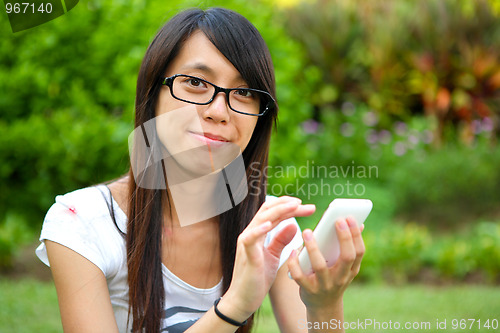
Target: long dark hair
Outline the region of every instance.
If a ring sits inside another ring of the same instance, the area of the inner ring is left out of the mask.
[[[181,12],[168,21],[159,31],[147,50],[140,69],[137,83],[135,129],[155,117],[155,109],[161,86],[161,82],[168,65],[177,55],[184,42],[197,30],[202,31],[223,55],[231,62],[251,88],[265,90],[275,97],[275,85],[274,70],[269,51],[259,32],[249,21],[239,14],[227,9],[219,8],[211,8],[207,10],[192,9]],[[159,332],[161,323],[164,303],[164,290],[161,265],[162,224],[163,216],[162,208],[165,201],[170,205],[166,190],[146,189],[136,185],[132,169],[129,170],[129,188],[128,221],[126,239],[129,293],[129,317],[133,319],[132,332]],[[276,120],[277,108],[269,110],[264,116],[259,118],[250,141],[243,153],[246,169],[247,179],[252,181],[252,192],[237,206],[219,216],[219,228],[223,283],[223,293],[227,290],[231,282],[235,257],[237,237],[249,223],[265,199],[266,185],[264,169],[267,165],[271,130]],[[250,332],[253,322],[253,315],[246,325],[236,332]]]

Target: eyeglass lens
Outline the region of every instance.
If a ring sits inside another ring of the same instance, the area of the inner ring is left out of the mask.
[[[204,104],[209,103],[214,96],[215,90],[215,86],[214,86],[208,82],[192,77],[180,75],[173,80],[172,87],[172,93],[176,98],[195,103]],[[230,108],[236,111],[253,114],[259,114],[261,111],[261,101],[266,101],[268,98],[266,94],[244,88],[240,89],[231,90],[229,94],[229,104]]]

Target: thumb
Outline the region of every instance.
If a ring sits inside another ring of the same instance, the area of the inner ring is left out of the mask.
[[[290,224],[285,227],[279,231],[277,233],[270,243],[267,248],[270,254],[280,259],[281,253],[285,246],[289,244],[294,237],[297,231],[297,226],[294,224]]]

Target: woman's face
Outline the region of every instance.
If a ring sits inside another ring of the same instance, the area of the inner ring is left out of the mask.
[[[175,99],[171,94],[169,87],[164,85],[161,89],[156,109],[157,129],[159,139],[170,155],[180,163],[190,168],[203,167],[210,167],[214,172],[214,163],[220,166],[228,163],[235,157],[234,150],[243,152],[249,142],[257,122],[257,117],[236,113],[228,107],[225,93],[219,93],[209,105],[195,105]],[[176,58],[168,66],[165,77],[180,74],[195,76],[213,83],[218,86],[226,88],[248,88],[247,84],[236,69],[210,41],[201,31],[196,31],[185,42]],[[196,154],[187,154],[187,152],[202,151],[211,155]]]

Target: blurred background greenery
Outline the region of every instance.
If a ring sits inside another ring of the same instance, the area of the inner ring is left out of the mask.
[[[280,109],[278,128],[272,140],[269,175],[269,192],[274,195],[295,194],[319,207],[313,217],[298,220],[302,227],[313,227],[333,197],[366,197],[375,203],[364,234],[367,250],[358,281],[398,283],[419,282],[441,284],[463,282],[496,285],[500,282],[500,174],[500,0],[405,0],[307,0],[201,1],[171,0],[167,2],[134,0],[130,1],[82,1],[65,16],[35,28],[12,35],[5,13],[0,18],[0,237],[0,267],[4,272],[16,271],[18,255],[26,244],[33,244],[40,230],[44,214],[53,202],[55,195],[118,177],[128,170],[127,136],[132,130],[136,78],[141,60],[157,29],[170,17],[183,8],[221,6],[241,12],[260,30],[270,49],[275,65]],[[374,168],[377,172],[368,176],[357,174],[312,176],[311,171],[320,166],[345,170]],[[331,191],[337,183],[346,191],[348,182],[359,187],[357,193]],[[292,172],[279,172],[279,167],[297,170],[305,166],[309,173],[305,176]]]

